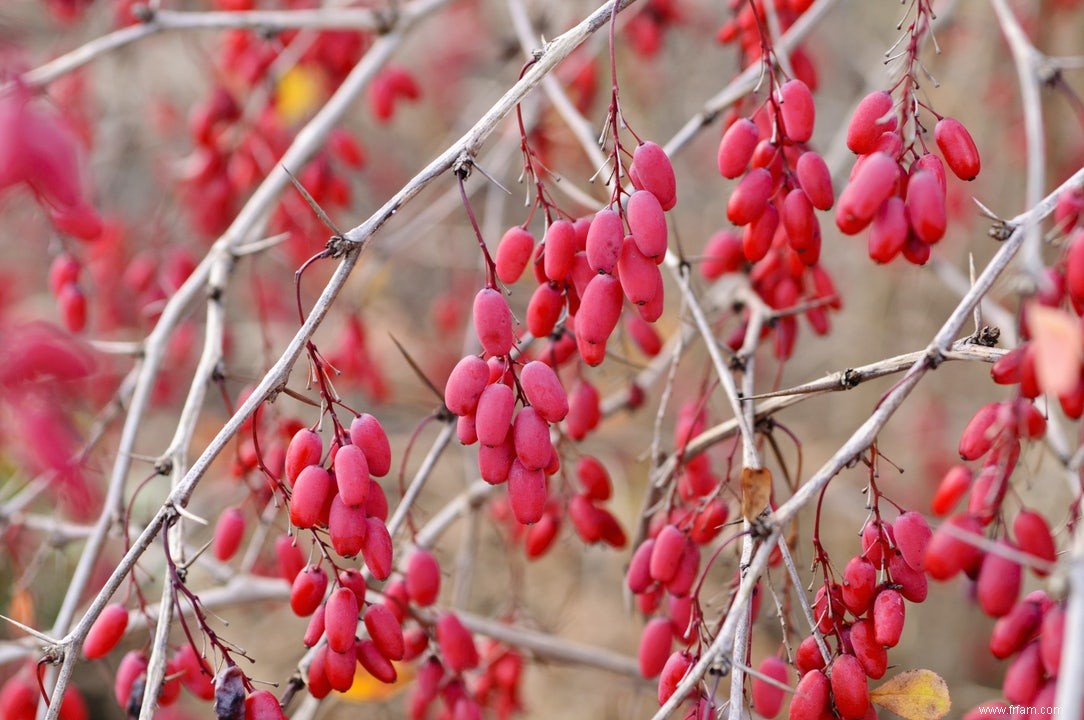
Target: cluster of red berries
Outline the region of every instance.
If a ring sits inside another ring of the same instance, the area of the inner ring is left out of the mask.
[[[796,79],[783,83],[773,94],[768,104],[750,118],[735,118],[725,131],[719,145],[717,158],[720,175],[729,179],[741,178],[731,193],[727,205],[728,220],[745,231],[722,230],[707,240],[700,273],[710,281],[751,264],[750,277],[755,291],[773,310],[785,310],[806,301],[811,306],[803,312],[816,334],[829,332],[828,310],[841,307],[832,279],[819,263],[821,251],[821,231],[815,210],[830,210],[835,200],[830,173],[822,156],[805,146],[812,137],[815,120],[813,95],[804,81]],[[782,360],[791,357],[798,330],[795,315],[785,314],[763,330],[775,334],[775,355]],[[741,347],[746,330],[744,322],[727,342],[732,348]]]
[[[946,193],[947,185],[945,165],[961,180],[972,181],[980,172],[980,158],[974,142],[962,123],[951,117],[940,117],[934,129],[934,138],[944,160],[924,149],[906,148],[896,115],[892,95],[884,91],[876,91],[866,96],[858,105],[848,127],[847,146],[860,157],[852,169],[849,181],[840,196],[836,211],[836,225],[845,234],[854,235],[869,227],[869,256],[878,263],[888,263],[901,253],[909,261],[920,266],[928,260],[931,246],[943,238],[947,225]],[[908,152],[914,157],[905,168]]]
[[[730,0],[728,4],[734,15],[717,30],[716,40],[725,45],[737,45],[742,53],[742,66],[748,66],[762,61],[765,47],[764,39],[768,28],[765,0]],[[778,20],[781,31],[786,31],[812,4],[812,0],[768,0],[772,5],[772,11]],[[804,82],[812,89],[817,88],[817,71],[812,59],[800,45],[792,50],[787,60],[796,77]]]

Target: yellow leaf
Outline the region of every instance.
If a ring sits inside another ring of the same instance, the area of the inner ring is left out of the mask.
[[[1065,395],[1074,391],[1080,380],[1081,364],[1084,359],[1084,335],[1079,321],[1067,312],[1033,303],[1028,308],[1028,324],[1034,343],[1033,353],[1039,384],[1044,391],[1056,395]]]
[[[916,669],[902,672],[870,692],[870,701],[907,720],[939,720],[947,715],[951,707],[951,701],[947,685],[941,677],[932,671],[924,669]]]
[[[340,694],[340,698],[346,701],[360,703],[381,702],[399,693],[411,683],[415,674],[413,665],[403,663],[393,662],[397,672],[397,678],[393,683],[387,684],[378,680],[367,672],[362,666],[358,664],[353,685],[349,690]]]
[[[756,468],[744,467],[741,472],[741,501],[742,515],[747,521],[752,522],[758,517],[768,504],[771,496],[772,484],[772,474],[767,468]]]
[[[275,108],[280,118],[287,124],[292,124],[301,120],[311,114],[325,94],[325,80],[321,70],[305,65],[299,65],[293,67],[281,77],[276,87]]]

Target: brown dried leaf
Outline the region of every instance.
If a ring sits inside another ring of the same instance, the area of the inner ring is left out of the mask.
[[[870,701],[907,720],[939,720],[947,715],[951,708],[951,701],[947,684],[938,674],[926,669],[916,669],[902,672],[878,687],[870,691]]]
[[[756,468],[744,467],[741,472],[741,501],[742,515],[747,521],[752,522],[757,518],[769,503],[772,489],[772,474],[767,468]]]

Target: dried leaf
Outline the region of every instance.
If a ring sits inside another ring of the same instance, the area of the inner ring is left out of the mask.
[[[1066,312],[1032,303],[1028,308],[1028,324],[1034,344],[1035,365],[1039,383],[1045,392],[1056,395],[1066,395],[1075,390],[1080,379],[1081,365],[1084,360],[1084,335],[1079,321]]]
[[[741,499],[742,515],[747,521],[752,522],[757,518],[769,503],[772,489],[772,474],[767,468],[757,468],[743,467],[741,474]]]
[[[276,101],[274,106],[281,119],[289,125],[298,122],[311,114],[326,95],[326,81],[322,73],[306,65],[296,65],[281,76],[276,89]]]
[[[907,720],[939,720],[947,715],[951,707],[951,701],[947,684],[938,674],[926,669],[916,669],[902,672],[878,687],[870,691],[870,701]]]

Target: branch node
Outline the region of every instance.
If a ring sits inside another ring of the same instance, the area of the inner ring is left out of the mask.
[[[985,347],[993,347],[997,346],[1000,335],[1000,328],[985,325],[966,339],[964,342],[979,345]]]
[[[146,3],[139,3],[132,6],[130,10],[131,16],[138,22],[144,24],[149,24],[155,20],[155,9]]]
[[[452,171],[460,180],[464,180],[468,179],[471,173],[471,169],[474,165],[474,160],[470,153],[465,151],[461,152],[452,165]]]
[[[934,347],[927,350],[926,353],[926,364],[931,369],[937,369],[946,359],[943,351],[939,348]]]
[[[862,380],[862,374],[858,371],[851,368],[846,368],[841,375],[840,383],[841,387],[848,390],[858,386]]]

